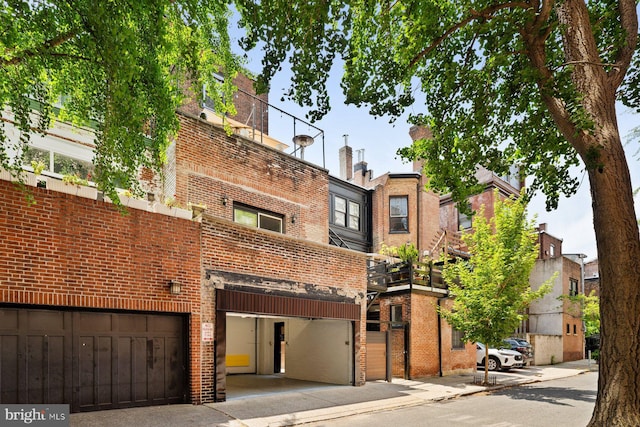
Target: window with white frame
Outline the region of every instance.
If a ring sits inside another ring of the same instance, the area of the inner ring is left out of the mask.
[[[23,158],[23,165],[26,170],[31,170],[32,162],[44,164],[43,174],[59,178],[64,175],[75,175],[80,178],[90,181],[95,174],[95,168],[92,162],[94,156],[93,141],[95,136],[92,130],[83,128],[78,128],[62,122],[57,122],[52,129],[53,133],[43,135],[38,133],[33,134]]]
[[[273,213],[242,205],[234,204],[234,222],[258,228],[283,233],[283,216]]]
[[[333,224],[339,226],[346,227],[355,230],[360,230],[360,218],[361,212],[359,203],[347,199],[343,197],[334,196],[333,201]]]
[[[95,174],[95,167],[91,162],[68,156],[53,151],[34,148],[30,148],[25,155],[25,166],[31,166],[32,162],[45,164],[43,171],[52,172],[61,175],[74,175],[80,178],[90,181]]]
[[[334,217],[333,224],[344,227],[346,226],[347,219],[347,200],[341,197],[335,196],[334,199],[334,210],[333,219]]]
[[[357,203],[349,200],[348,205],[348,228],[356,230],[360,230],[360,205]]]
[[[393,233],[409,233],[408,222],[408,196],[392,196],[389,198],[390,232]]]

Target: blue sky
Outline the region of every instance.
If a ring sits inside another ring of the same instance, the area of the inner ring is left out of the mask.
[[[328,81],[331,104],[331,111],[320,121],[313,124],[325,132],[325,165],[332,175],[339,176],[338,151],[345,143],[344,135],[348,135],[348,142],[354,151],[354,163],[356,159],[356,150],[364,149],[364,159],[375,176],[390,172],[402,172],[411,171],[411,165],[404,163],[395,154],[397,149],[410,144],[409,127],[405,118],[414,111],[410,108],[391,125],[388,118],[376,118],[370,115],[366,109],[345,105],[343,96],[339,87],[340,69],[334,69]],[[537,216],[537,223],[547,223],[547,232],[563,240],[563,253],[585,253],[588,261],[597,257],[595,238],[593,227],[588,177],[581,169],[575,169],[575,175],[582,182],[577,194],[569,198],[561,198],[557,210],[550,212],[545,211],[544,196],[538,194],[529,206],[529,214]],[[284,68],[272,81],[269,99],[271,104],[303,120],[307,111],[291,102],[281,102],[281,96],[290,85],[290,75]],[[290,118],[280,122],[278,117],[270,113],[270,134],[289,144],[292,133],[292,124]],[[640,125],[640,116],[621,106],[617,109],[620,131],[624,141],[631,129]],[[626,145],[627,156],[634,188],[640,187],[640,162],[635,155],[638,147],[637,141]],[[306,149],[305,159],[316,164],[323,164],[321,146],[317,139],[314,145]],[[315,131],[298,122],[296,126],[296,134],[304,133],[315,136]],[[256,60],[248,64],[248,68],[257,74],[260,70],[260,62]],[[415,105],[415,113],[420,112],[420,105]],[[636,202],[636,211],[638,211],[638,196]]]

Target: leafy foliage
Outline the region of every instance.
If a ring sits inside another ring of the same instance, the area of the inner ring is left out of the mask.
[[[232,79],[241,64],[231,51],[227,25],[230,14],[227,3],[214,0],[108,1],[41,2],[12,0],[1,3],[0,12],[0,107],[21,133],[18,140],[10,139],[3,120],[0,130],[0,167],[17,172],[23,163],[32,129],[46,130],[55,118],[93,127],[96,134],[94,163],[97,174],[91,178],[115,200],[114,182],[126,188],[138,188],[137,174],[144,165],[158,171],[165,159],[165,150],[178,125],[175,111],[184,98],[185,90],[191,85],[199,89],[205,83],[220,112],[232,110]],[[217,70],[230,77],[220,84],[212,77]],[[30,114],[35,108],[39,113],[35,117]]]
[[[494,2],[487,0],[408,0],[394,1],[336,0],[303,2],[239,0],[241,12],[250,11],[241,22],[248,30],[245,47],[267,46],[260,80],[265,88],[270,78],[288,59],[295,74],[289,96],[299,103],[318,107],[311,117],[318,118],[327,111],[326,74],[336,58],[344,62],[342,88],[348,103],[369,107],[371,114],[396,116],[408,106],[419,111],[411,116],[412,123],[429,127],[433,136],[398,151],[407,160],[424,159],[430,187],[461,203],[480,189],[475,173],[479,164],[503,177],[515,165],[528,180],[528,196],[539,191],[547,195],[547,209],[556,208],[560,195],[570,196],[579,188],[571,169],[582,161],[591,187],[594,226],[602,270],[601,291],[603,343],[598,398],[590,425],[640,425],[640,396],[636,391],[640,376],[633,367],[640,348],[640,322],[637,315],[640,298],[640,280],[634,272],[640,253],[640,244],[629,171],[616,120],[616,101],[640,112],[640,60],[638,40],[638,0],[565,0]],[[621,316],[629,327],[623,331],[616,327]]]
[[[524,313],[530,302],[541,297],[551,289],[549,284],[555,277],[546,282],[536,291],[530,290],[529,277],[537,257],[538,249],[534,224],[526,219],[526,202],[522,196],[518,199],[498,200],[495,206],[495,215],[489,222],[484,215],[484,205],[476,217],[473,230],[463,233],[463,240],[468,247],[470,257],[468,261],[460,260],[445,265],[443,276],[454,298],[452,308],[440,308],[440,313],[452,326],[462,332],[466,342],[481,342],[490,347],[498,346],[503,339],[511,335],[525,317]]]
[[[264,44],[263,72],[258,78],[264,88],[287,59],[295,75],[288,96],[302,105],[316,106],[310,115],[315,120],[327,112],[329,105],[326,77],[336,59],[344,61],[342,88],[348,103],[369,107],[372,114],[398,116],[409,106],[424,105],[423,112],[410,116],[413,123],[430,127],[434,136],[398,151],[407,160],[425,159],[430,187],[462,201],[476,189],[475,166],[481,164],[500,175],[506,175],[513,164],[521,167],[522,176],[535,177],[529,186],[529,194],[541,190],[548,196],[547,208],[555,207],[561,194],[571,195],[578,189],[578,180],[570,175],[570,167],[578,165],[579,153],[588,168],[598,168],[599,143],[576,140],[597,129],[596,102],[584,94],[593,88],[593,82],[585,81],[591,67],[610,76],[610,83],[621,82],[628,66],[629,74],[617,96],[634,109],[640,108],[639,86],[640,79],[638,55],[631,61],[637,38],[637,20],[634,3],[623,0],[619,9],[614,1],[576,2],[495,2],[475,0],[469,2],[412,0],[392,2],[382,1],[311,1],[292,5],[284,0],[264,2],[240,0],[241,24],[249,31],[243,42],[246,50]],[[582,52],[573,46],[579,36],[567,28],[569,18],[572,25],[590,25],[585,33],[590,47],[589,58],[578,57]],[[579,23],[575,16],[585,13],[587,21]]]
[[[399,258],[403,262],[408,263],[412,263],[418,260],[419,256],[419,252],[413,243],[406,243],[398,247],[392,246],[388,246],[383,242],[381,246],[380,252],[381,254],[395,257]]]
[[[599,298],[593,290],[589,295],[579,294],[570,296],[566,295],[561,296],[560,298],[571,303],[573,310],[571,314],[580,316],[584,322],[585,328],[585,337],[589,337],[600,333],[600,305]]]

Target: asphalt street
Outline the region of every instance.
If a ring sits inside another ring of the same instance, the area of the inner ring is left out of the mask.
[[[545,427],[561,425],[565,427],[578,427],[585,426],[590,418],[595,404],[597,387],[598,372],[590,372],[580,375],[521,386],[507,388],[488,393],[486,392],[439,402],[432,402],[422,405],[381,412],[357,415],[323,422],[307,424],[311,427],[323,427],[424,426],[435,427],[468,426],[515,427]]]

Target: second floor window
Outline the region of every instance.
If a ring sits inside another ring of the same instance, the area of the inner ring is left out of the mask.
[[[259,228],[283,233],[283,216],[242,205],[234,205],[234,222]]]
[[[570,285],[569,294],[570,296],[574,296],[578,295],[578,280],[576,279],[570,278]]]
[[[360,230],[360,204],[344,198],[335,196],[334,199],[333,223],[338,226],[347,227],[354,230]]]
[[[351,201],[348,201],[348,227],[355,230],[360,230],[360,208],[359,204]]]
[[[32,162],[40,162],[45,165],[43,171],[61,175],[74,175],[80,178],[90,181],[95,173],[95,167],[90,161],[58,153],[54,151],[30,147],[25,157],[25,165],[30,166]],[[78,145],[76,155],[85,157],[92,156],[92,152],[90,150]],[[54,141],[51,145],[56,145]]]
[[[463,229],[466,230],[472,228],[472,216],[459,211],[458,212],[458,219],[459,229]]]
[[[406,233],[409,231],[408,226],[408,196],[391,196],[389,199],[390,227],[390,233]]]

